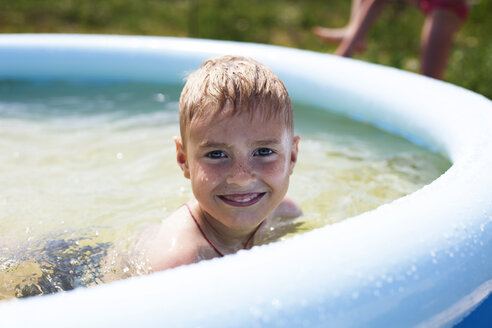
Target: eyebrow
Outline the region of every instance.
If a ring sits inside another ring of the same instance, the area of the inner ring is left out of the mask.
[[[232,146],[230,144],[217,142],[211,141],[206,141],[199,144],[200,149],[201,148],[228,148]]]
[[[270,138],[272,139],[259,140],[261,141],[255,142],[256,147],[257,146],[262,146],[273,145],[271,144],[276,145],[281,143],[280,140],[279,140],[275,138]]]
[[[200,149],[201,148],[232,148],[231,144],[224,143],[211,141],[205,141],[199,144]],[[277,145],[281,143],[278,139],[274,138],[269,139],[261,140],[260,140],[253,143],[256,147],[262,146],[273,145]]]

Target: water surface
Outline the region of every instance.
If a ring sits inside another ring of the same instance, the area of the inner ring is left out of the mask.
[[[175,150],[172,137],[179,134],[178,113],[179,86],[136,84],[82,84],[2,82],[0,86],[0,235],[0,299],[43,294],[85,286],[145,273],[147,268],[138,255],[131,253],[132,237],[136,232],[162,220],[191,197],[190,186],[175,162]],[[410,193],[439,177],[451,165],[445,158],[378,129],[322,110],[297,104],[295,108],[296,133],[301,135],[299,160],[292,177],[289,193],[300,205],[305,213],[303,217],[272,230],[266,242],[274,241],[342,220],[366,211]]]

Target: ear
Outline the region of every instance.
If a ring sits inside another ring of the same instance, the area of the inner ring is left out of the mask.
[[[289,174],[293,174],[293,170],[297,161],[298,155],[298,145],[300,140],[300,136],[294,136],[291,151],[290,162],[290,166],[289,170],[290,170]]]
[[[181,137],[176,136],[175,135],[174,140],[176,147],[176,154],[177,162],[184,174],[185,178],[189,179],[190,177],[190,172],[186,153],[184,149]]]

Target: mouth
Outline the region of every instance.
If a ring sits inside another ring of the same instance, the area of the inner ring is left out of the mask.
[[[264,193],[254,193],[238,194],[220,195],[218,196],[222,201],[231,206],[238,207],[246,207],[251,206],[259,202],[263,197],[266,193],[267,192],[262,192]]]

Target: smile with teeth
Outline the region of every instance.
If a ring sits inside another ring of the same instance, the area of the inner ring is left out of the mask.
[[[237,194],[219,195],[218,197],[224,202],[229,205],[234,206],[241,207],[250,206],[257,203],[266,193],[264,192],[262,193],[253,193]]]

